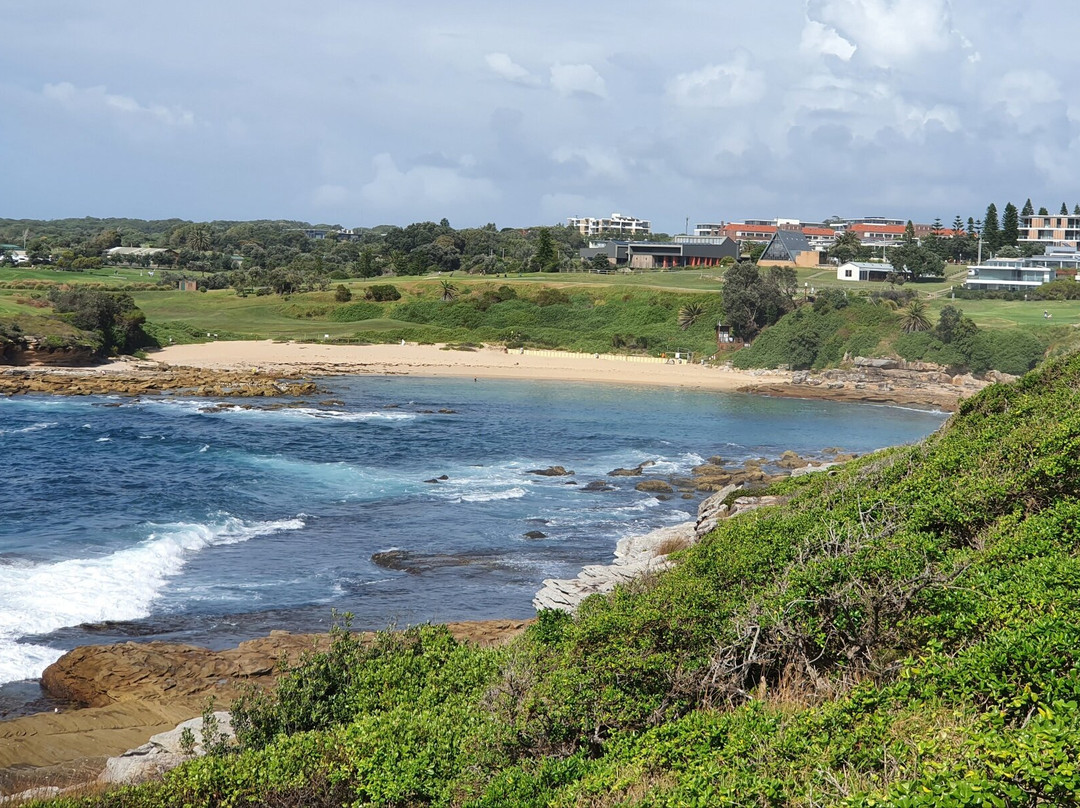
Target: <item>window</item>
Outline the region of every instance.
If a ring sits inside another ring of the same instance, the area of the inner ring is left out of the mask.
[[[845,269],[845,277],[849,278],[852,277],[852,271],[851,269],[847,269],[846,271]]]

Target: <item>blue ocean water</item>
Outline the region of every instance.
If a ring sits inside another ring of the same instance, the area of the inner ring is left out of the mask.
[[[329,626],[332,610],[353,612],[359,629],[458,619],[531,617],[531,599],[545,577],[573,577],[583,564],[607,562],[618,538],[692,518],[699,500],[661,499],[633,489],[640,478],[610,478],[606,472],[652,460],[646,474],[660,477],[688,470],[713,454],[738,462],[751,457],[776,457],[787,448],[811,456],[832,445],[857,453],[919,439],[941,425],[944,415],[896,408],[654,388],[570,383],[362,376],[321,379],[325,393],[301,400],[247,402],[182,398],[0,397],[0,462],[7,492],[0,516],[0,684],[33,679],[64,650],[82,644],[154,638],[224,647],[274,629],[321,630]],[[373,554],[400,550],[409,570],[378,565]],[[573,477],[541,477],[526,472],[555,464],[576,471]],[[616,488],[606,492],[581,491],[586,482],[603,479]]]

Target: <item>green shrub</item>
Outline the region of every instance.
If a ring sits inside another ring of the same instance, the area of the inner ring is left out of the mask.
[[[366,288],[365,295],[368,299],[380,302],[395,301],[401,299],[401,294],[397,287],[391,284],[374,284]]]

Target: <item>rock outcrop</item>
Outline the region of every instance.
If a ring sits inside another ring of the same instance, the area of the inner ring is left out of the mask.
[[[67,395],[113,395],[136,396],[171,392],[204,397],[262,397],[311,395],[318,391],[316,384],[302,378],[252,372],[211,370],[185,367],[173,367],[150,361],[123,360],[96,367],[32,368],[10,368],[0,371],[0,395],[35,393]]]
[[[110,785],[133,785],[159,778],[166,772],[191,759],[205,754],[204,742],[204,717],[200,716],[180,723],[172,730],[152,736],[147,743],[107,760],[104,771],[98,776],[98,783]],[[231,744],[235,738],[229,713],[224,710],[211,713],[213,725],[207,729],[208,740],[212,743]],[[185,731],[190,731],[191,748],[185,744]]]
[[[801,398],[826,399],[932,408],[948,411],[955,410],[958,401],[977,392],[990,383],[1009,380],[1013,377],[993,371],[982,380],[969,375],[953,375],[947,368],[929,363],[890,359],[855,357],[848,367],[817,372],[799,371],[793,373],[788,381],[767,381],[741,388],[745,392]]]

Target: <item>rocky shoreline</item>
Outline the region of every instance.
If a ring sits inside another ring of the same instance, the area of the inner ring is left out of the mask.
[[[934,364],[901,360],[855,357],[848,367],[817,372],[801,371],[785,373],[786,377],[743,386],[739,391],[764,395],[934,409],[946,412],[954,412],[959,401],[976,393],[992,383],[1013,381],[1015,377],[992,370],[982,379],[966,374],[950,374],[947,369]]]
[[[220,651],[185,644],[154,642],[81,647],[70,651],[43,672],[42,685],[47,692],[70,706],[62,710],[0,721],[0,795],[16,794],[35,788],[63,788],[96,782],[109,759],[145,744],[150,736],[172,730],[180,723],[200,715],[211,696],[224,707],[248,685],[265,686],[275,681],[281,659],[296,659],[305,652],[327,647],[328,634],[295,634],[278,630],[266,636],[241,643],[236,648]],[[529,621],[511,620],[449,622],[448,628],[458,640],[490,645],[506,642],[524,631]]]

